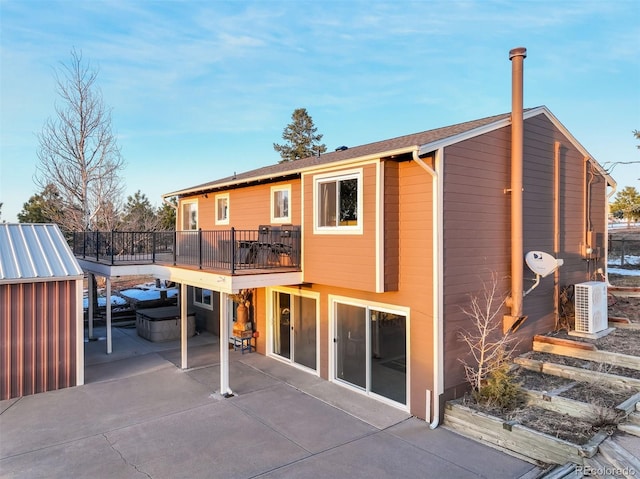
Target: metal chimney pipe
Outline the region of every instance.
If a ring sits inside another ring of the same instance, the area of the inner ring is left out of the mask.
[[[524,319],[523,314],[523,260],[524,256],[523,249],[523,63],[526,56],[526,48],[518,47],[509,51],[509,58],[512,63],[512,102],[511,125],[511,282],[512,282],[510,303],[511,311],[510,325],[504,325],[514,331]]]

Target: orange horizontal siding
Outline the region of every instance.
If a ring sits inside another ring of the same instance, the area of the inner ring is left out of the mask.
[[[237,229],[256,230],[260,225],[271,224],[271,187],[291,185],[290,209],[291,213],[291,224],[301,225],[301,184],[299,178],[288,181],[242,187],[217,193],[212,193],[182,198],[180,203],[197,199],[198,205],[198,225],[201,230],[225,230],[233,227]],[[216,194],[229,194],[229,225],[215,225],[216,211]],[[180,217],[178,224],[182,226],[181,214],[183,209],[179,208],[178,213]]]

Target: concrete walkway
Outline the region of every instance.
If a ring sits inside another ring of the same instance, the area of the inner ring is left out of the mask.
[[[179,343],[151,343],[136,336],[135,329],[114,328],[113,355],[106,356],[103,341],[85,342],[86,385],[0,402],[0,477],[5,478],[306,478],[342,477],[357,478],[534,478],[541,470],[532,465],[472,441],[441,427],[431,431],[427,424],[400,411],[262,355],[230,351],[230,385],[236,396],[225,400],[215,390],[219,387],[218,338],[205,334],[189,339],[189,370],[179,370]]]

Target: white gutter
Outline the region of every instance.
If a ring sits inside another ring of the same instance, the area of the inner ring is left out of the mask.
[[[432,227],[433,255],[433,288],[432,292],[433,300],[433,359],[434,363],[433,382],[434,391],[427,391],[426,406],[426,418],[430,418],[430,429],[438,428],[440,416],[440,397],[444,392],[443,322],[441,303],[442,298],[443,270],[441,258],[443,245],[442,236],[443,227],[442,220],[442,176],[437,174],[441,167],[443,148],[438,148],[436,152],[434,169],[419,157],[419,148],[413,151],[413,160],[428,173],[432,176],[433,213]],[[433,415],[431,415],[430,407],[433,403]]]

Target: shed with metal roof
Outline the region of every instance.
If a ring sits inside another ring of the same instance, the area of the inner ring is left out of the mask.
[[[0,400],[84,384],[84,331],[82,300],[84,275],[59,228],[54,224],[6,224],[0,224],[0,352],[1,358],[0,375]]]

